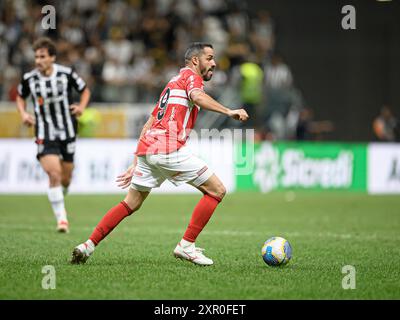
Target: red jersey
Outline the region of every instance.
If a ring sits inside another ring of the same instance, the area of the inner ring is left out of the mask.
[[[190,68],[186,67],[181,69],[179,74],[171,79],[161,94],[159,99],[151,115],[155,118],[150,129],[143,135],[138,144],[136,154],[139,156],[147,154],[167,154],[175,151],[182,147],[185,143],[191,130],[194,126],[200,107],[195,105],[190,99],[191,92],[195,90],[204,90],[203,79]]]

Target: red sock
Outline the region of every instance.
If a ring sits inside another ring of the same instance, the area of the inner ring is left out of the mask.
[[[186,231],[183,237],[184,240],[191,242],[195,242],[197,237],[203,229],[208,222],[212,215],[215,209],[221,200],[220,198],[212,196],[205,194],[198,203],[195,208],[192,215],[190,222]]]
[[[89,239],[96,245],[108,235],[122,220],[133,212],[125,202],[121,201],[118,205],[110,209],[104,216],[98,224]]]

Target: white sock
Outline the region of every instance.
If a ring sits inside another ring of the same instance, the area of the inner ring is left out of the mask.
[[[48,198],[51,204],[54,214],[56,218],[57,222],[63,221],[67,221],[67,214],[65,209],[63,192],[61,186],[56,186],[58,187],[50,187],[48,190]]]
[[[93,252],[95,248],[95,245],[90,239],[85,242],[87,246],[87,249],[91,252]]]
[[[194,242],[190,242],[186,240],[182,239],[180,242],[181,246],[185,248],[186,248],[194,244]]]

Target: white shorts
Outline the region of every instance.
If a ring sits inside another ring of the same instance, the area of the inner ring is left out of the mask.
[[[167,179],[175,185],[177,186],[184,183],[188,183],[195,186],[199,186],[209,179],[213,173],[204,161],[192,154],[185,145],[178,150],[169,154],[156,154],[152,155],[138,156],[137,164],[131,183],[131,188],[144,192],[148,192],[153,188],[158,188]]]

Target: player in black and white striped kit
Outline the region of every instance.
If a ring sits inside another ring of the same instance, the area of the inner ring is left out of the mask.
[[[74,165],[75,142],[77,133],[77,118],[82,114],[90,99],[90,91],[84,82],[73,69],[55,63],[56,55],[56,46],[49,38],[40,38],[32,45],[35,53],[35,62],[36,68],[30,72],[24,74],[21,82],[18,87],[17,107],[23,123],[28,126],[34,125],[37,148],[37,158],[49,178],[49,184],[48,197],[57,220],[57,231],[62,232],[69,232],[69,227],[64,202],[64,197],[70,184]],[[26,111],[26,100],[31,95],[34,108],[34,117]],[[72,89],[80,93],[80,104],[72,104]]]

